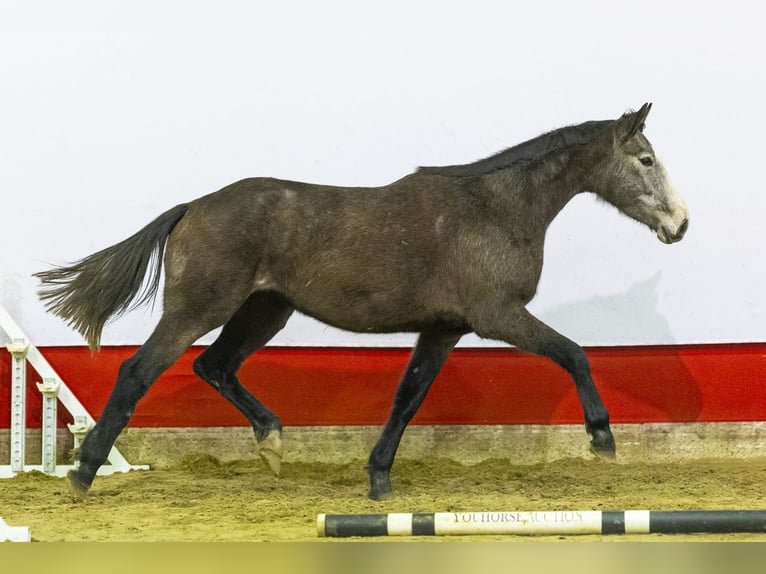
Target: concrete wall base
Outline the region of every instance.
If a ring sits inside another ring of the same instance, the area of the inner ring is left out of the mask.
[[[397,456],[403,458],[442,457],[471,465],[490,458],[509,458],[520,464],[536,464],[564,458],[589,458],[588,438],[582,425],[517,425],[483,426],[410,426],[405,433]],[[618,451],[617,463],[655,463],[686,459],[766,457],[766,422],[741,423],[662,423],[613,425]],[[118,439],[117,446],[132,464],[147,464],[157,468],[166,468],[179,462],[188,454],[208,453],[223,461],[258,458],[253,433],[249,427],[215,427],[211,428],[126,428]],[[379,426],[323,426],[319,427],[288,427],[284,428],[285,462],[309,462],[346,463],[366,460],[381,431]],[[27,435],[27,464],[39,464],[40,430],[28,430]],[[58,439],[59,460],[61,464],[70,462],[71,437],[66,430],[61,430]],[[0,464],[9,464],[9,431],[3,428],[0,432]]]

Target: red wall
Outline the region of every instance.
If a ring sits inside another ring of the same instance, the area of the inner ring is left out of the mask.
[[[585,349],[592,363],[593,376],[614,423],[766,420],[766,343],[720,345],[594,348]],[[397,382],[408,360],[409,349],[303,348],[266,348],[249,359],[240,371],[240,380],[289,425],[353,425],[382,424],[387,417]],[[569,375],[547,360],[507,349],[458,349],[451,355],[413,424],[549,424],[582,423],[582,413]],[[192,372],[191,364],[203,348],[192,348],[154,384],[133,415],[131,427],[248,426],[244,417]],[[94,354],[82,347],[47,347],[40,350],[94,417],[98,417],[110,393],[120,363],[134,352],[136,347],[111,347]],[[10,357],[5,350],[0,351],[0,428],[9,428]],[[40,426],[40,399],[33,382],[40,379],[30,367],[28,378],[29,426]],[[63,413],[59,423],[71,420]]]

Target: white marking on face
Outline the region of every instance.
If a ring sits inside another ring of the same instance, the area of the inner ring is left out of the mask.
[[[674,243],[682,239],[688,226],[688,220],[689,218],[688,209],[685,202],[674,186],[669,182],[666,170],[660,160],[656,159],[657,168],[662,178],[662,188],[660,191],[660,204],[658,207],[658,217],[659,223],[657,227],[657,235],[660,240],[665,243]]]

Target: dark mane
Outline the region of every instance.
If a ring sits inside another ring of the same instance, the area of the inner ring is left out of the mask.
[[[537,162],[555,153],[571,147],[590,143],[596,135],[602,133],[607,124],[614,124],[613,119],[604,121],[592,121],[572,126],[568,126],[548,132],[489,157],[467,164],[447,166],[431,166],[418,168],[418,172],[456,177],[462,177],[483,176],[522,163],[528,163]]]

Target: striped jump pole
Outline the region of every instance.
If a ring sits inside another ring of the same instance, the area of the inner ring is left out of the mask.
[[[404,513],[343,515],[333,514],[319,514],[317,518],[318,536],[324,537],[434,536],[453,535],[488,535],[511,534],[521,535],[630,534],[662,533],[667,534],[712,533],[753,533],[766,532],[766,510],[696,510],[670,511],[626,510],[622,511],[540,511]]]

